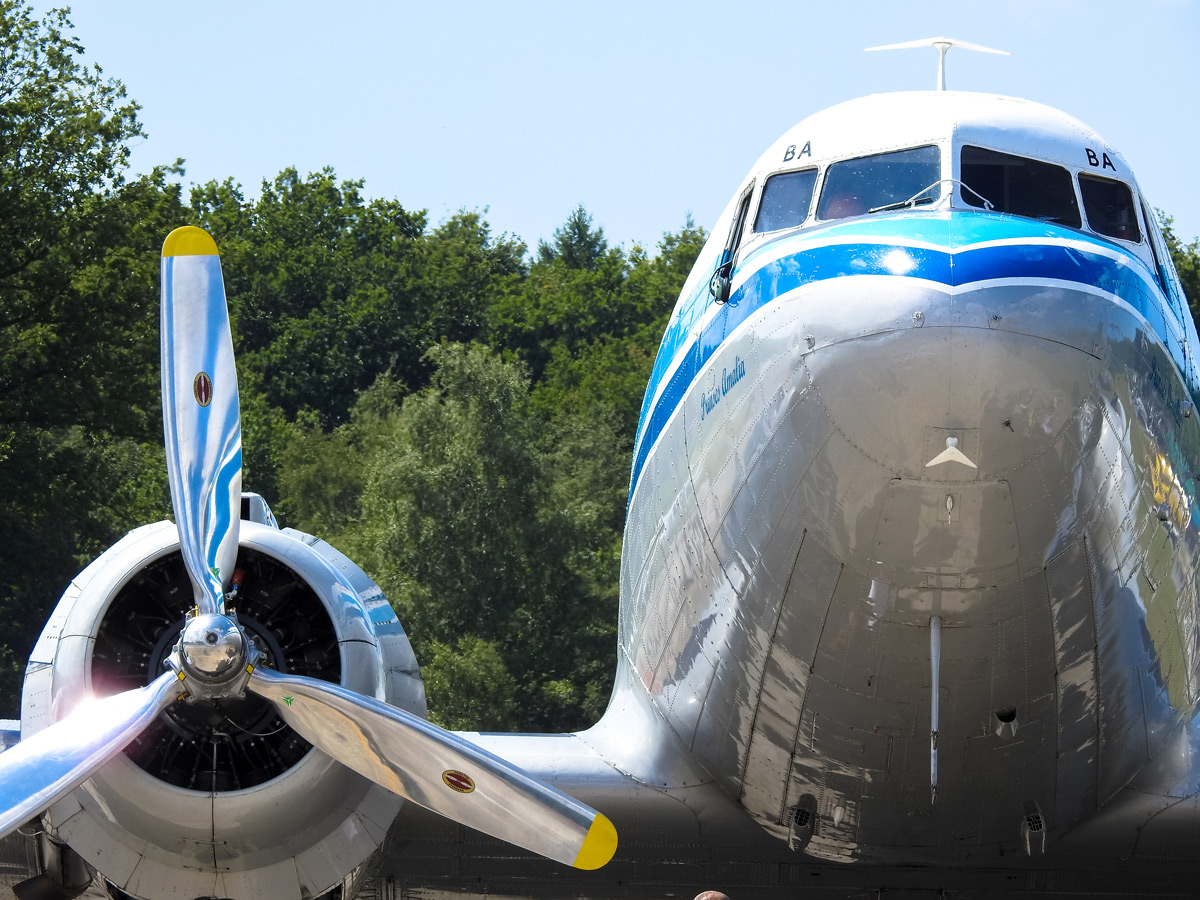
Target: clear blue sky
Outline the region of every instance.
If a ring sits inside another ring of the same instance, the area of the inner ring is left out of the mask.
[[[187,183],[231,177],[255,197],[261,181],[292,165],[304,174],[331,165],[341,178],[363,178],[368,196],[396,198],[408,209],[427,209],[434,224],[461,208],[484,209],[495,232],[511,232],[535,246],[582,201],[613,243],[655,245],[664,231],[679,229],[688,213],[709,228],[738,182],[764,148],[788,127],[818,109],[864,94],[934,87],[937,55],[930,49],[863,54],[864,47],[944,34],[1012,52],[1011,58],[951,50],[948,87],[1020,96],[1061,108],[1090,124],[1127,157],[1151,203],[1175,217],[1177,232],[1187,240],[1200,234],[1200,0],[982,0],[688,3],[636,0],[593,2],[426,2],[250,0],[166,4],[158,0],[85,0],[71,14],[88,57],[127,86],[150,136],[133,151],[135,171],[184,157]]]

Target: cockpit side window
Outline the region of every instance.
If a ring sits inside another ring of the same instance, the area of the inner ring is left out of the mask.
[[[754,188],[753,181],[745,189],[738,201],[732,221],[726,244],[713,274],[710,279],[709,290],[714,299],[721,303],[727,302],[730,293],[732,273],[747,220],[750,203]]]
[[[754,231],[759,233],[779,230],[799,226],[808,216],[818,172],[814,168],[772,175],[766,180],[755,221]]]
[[[1079,178],[1080,191],[1089,226],[1097,233],[1127,241],[1138,243],[1141,239],[1136,210],[1131,189],[1121,181],[1080,173]]]
[[[970,205],[1079,228],[1082,222],[1070,173],[1063,167],[1032,159],[973,146],[962,146],[960,160],[961,195],[964,202]]]
[[[829,220],[861,215],[887,207],[899,207],[912,200],[914,206],[935,202],[941,196],[939,147],[931,145],[847,160],[830,165],[827,171],[818,207],[818,218]]]

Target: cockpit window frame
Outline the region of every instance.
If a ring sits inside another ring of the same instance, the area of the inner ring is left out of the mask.
[[[1080,231],[1084,230],[1085,219],[1082,200],[1077,181],[1078,169],[1061,162],[1038,157],[1024,152],[1013,152],[1012,148],[1000,148],[976,141],[964,141],[955,143],[952,149],[952,169],[955,179],[953,198],[955,205],[967,209],[987,210],[998,214],[1018,216]],[[976,193],[980,185],[972,184],[964,177],[963,154],[968,149],[982,151],[1000,156],[1023,160],[1043,166],[1059,170],[1067,180],[1075,206],[1078,222],[1059,221],[1004,208],[1003,198],[989,197],[986,189],[980,193]],[[986,200],[991,206],[972,202],[967,198],[968,194],[981,200]]]
[[[1134,245],[1140,245],[1145,238],[1144,227],[1139,225],[1138,202],[1138,195],[1132,185],[1123,179],[1098,175],[1093,172],[1079,170],[1076,175],[1079,197],[1087,228],[1092,233],[1111,240],[1115,240]],[[1083,190],[1085,179],[1094,182],[1104,182],[1123,187],[1128,195],[1129,205],[1134,227],[1139,229],[1138,239],[1132,239],[1100,230],[1093,222]]]
[[[815,188],[814,203],[809,215],[818,223],[825,224],[870,214],[871,208],[864,209],[861,213],[830,217],[821,215],[826,192],[829,188],[829,179],[836,167],[849,163],[895,154],[930,149],[936,153],[937,178],[929,185],[933,190],[931,203],[936,205],[944,199],[945,192],[942,186],[945,180],[943,174],[946,170],[945,149],[942,141],[932,140],[917,144],[883,149],[828,161],[820,167],[819,179]]]
[[[736,263],[738,252],[747,239],[748,230],[751,226],[750,209],[755,206],[754,201],[755,197],[758,193],[758,181],[754,178],[741,194],[735,208],[726,242],[725,250],[730,262]]]
[[[750,210],[755,206],[754,201],[758,193],[758,179],[752,179],[741,191],[735,204],[724,248],[719,256],[709,283],[710,294],[719,304],[728,301],[731,286],[732,274],[737,265],[739,252],[748,241],[746,236],[750,225]]]
[[[752,217],[748,217],[747,224],[749,231],[746,241],[764,235],[769,235],[802,227],[814,218],[816,203],[823,180],[824,166],[813,164],[807,164],[799,167],[783,169],[766,174],[758,191]],[[779,228],[758,231],[758,221],[763,209],[763,204],[769,183],[776,177],[796,174],[811,171],[814,177],[806,214],[799,222]]]

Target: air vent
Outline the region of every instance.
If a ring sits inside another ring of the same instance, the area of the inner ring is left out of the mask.
[[[1044,853],[1046,838],[1047,824],[1039,807],[1035,801],[1029,800],[1024,803],[1024,814],[1021,821],[1020,830],[1021,839],[1027,856],[1039,856]]]
[[[804,794],[799,799],[792,812],[791,821],[792,827],[788,839],[789,849],[801,851],[807,846],[815,832],[817,821],[817,798],[811,794]]]
[[[1018,726],[1017,718],[1018,712],[1016,706],[999,709],[994,712],[994,733],[999,737],[1015,737]]]

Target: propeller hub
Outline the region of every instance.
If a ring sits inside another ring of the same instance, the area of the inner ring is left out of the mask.
[[[245,636],[236,622],[228,616],[217,614],[202,614],[189,619],[181,634],[178,647],[183,670],[189,676],[208,682],[222,682],[243,671],[248,663],[248,657]]]

